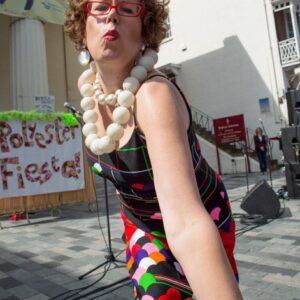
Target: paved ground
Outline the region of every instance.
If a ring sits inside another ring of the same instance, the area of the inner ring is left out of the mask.
[[[77,280],[79,276],[92,269],[105,261],[107,250],[99,224],[107,237],[106,222],[103,195],[103,183],[99,177],[97,184],[99,201],[100,218],[97,217],[96,206],[89,207],[87,203],[63,208],[60,215],[52,216],[49,211],[30,215],[30,225],[26,221],[10,222],[5,216],[0,219],[3,228],[0,232],[0,299],[10,300],[19,299],[35,300],[52,299],[64,300],[85,299],[113,299],[117,300],[132,299],[132,293],[129,283],[122,287],[118,286],[101,291],[101,287],[115,282],[126,277],[127,273],[123,265],[118,263],[111,266],[107,264],[93,272],[82,280]],[[262,175],[256,174],[251,174],[248,179],[249,184],[247,189],[247,181],[245,176],[237,174],[223,177],[231,199],[238,226],[237,235],[236,257],[240,273],[240,286],[245,300],[300,300],[300,200],[292,200],[285,201],[286,210],[282,216],[265,225],[258,227],[240,224],[238,214],[243,212],[240,208],[240,204],[247,191],[255,183],[262,179]],[[123,260],[122,250],[124,246],[120,238],[122,230],[122,226],[118,215],[118,204],[115,200],[113,189],[109,185],[110,215],[112,246],[115,256]],[[285,182],[285,177],[278,171],[272,175],[273,190],[277,191]],[[101,281],[104,268],[109,269]]]

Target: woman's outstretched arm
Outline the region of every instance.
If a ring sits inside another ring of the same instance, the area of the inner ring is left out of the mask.
[[[188,114],[183,100],[177,90],[165,79],[157,77],[143,84],[137,96],[137,106],[136,110],[138,124],[144,133],[154,174],[154,182],[161,210],[168,243],[173,253],[182,266],[193,291],[198,299],[213,300],[240,300],[242,297],[224,249],[217,229],[202,203],[199,194],[194,173],[187,135],[189,120]]]

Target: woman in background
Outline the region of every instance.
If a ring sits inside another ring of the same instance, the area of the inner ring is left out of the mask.
[[[256,127],[254,138],[255,150],[259,161],[260,171],[264,174],[267,170],[267,138],[263,133],[262,129],[259,126],[257,129]]]

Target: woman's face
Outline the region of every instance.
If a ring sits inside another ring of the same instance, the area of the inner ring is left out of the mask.
[[[262,130],[259,128],[257,128],[256,131],[256,135],[262,135]]]
[[[87,46],[95,62],[101,66],[101,64],[113,61],[121,66],[132,64],[143,44],[142,33],[142,25],[141,16],[134,17],[120,16],[117,12],[115,8],[111,8],[110,12],[105,15],[96,16],[88,15],[86,22],[86,40]],[[114,0],[106,0],[105,2],[112,5],[116,5],[124,1]],[[128,0],[125,2],[136,3],[140,2],[136,0]],[[101,5],[100,7],[96,9],[102,9]]]

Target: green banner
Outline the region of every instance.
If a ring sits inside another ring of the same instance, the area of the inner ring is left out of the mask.
[[[38,19],[47,22],[58,24],[63,24],[64,20],[64,13],[67,6],[68,5],[66,0],[0,0],[0,14],[4,14],[17,17],[29,18],[34,19]]]

